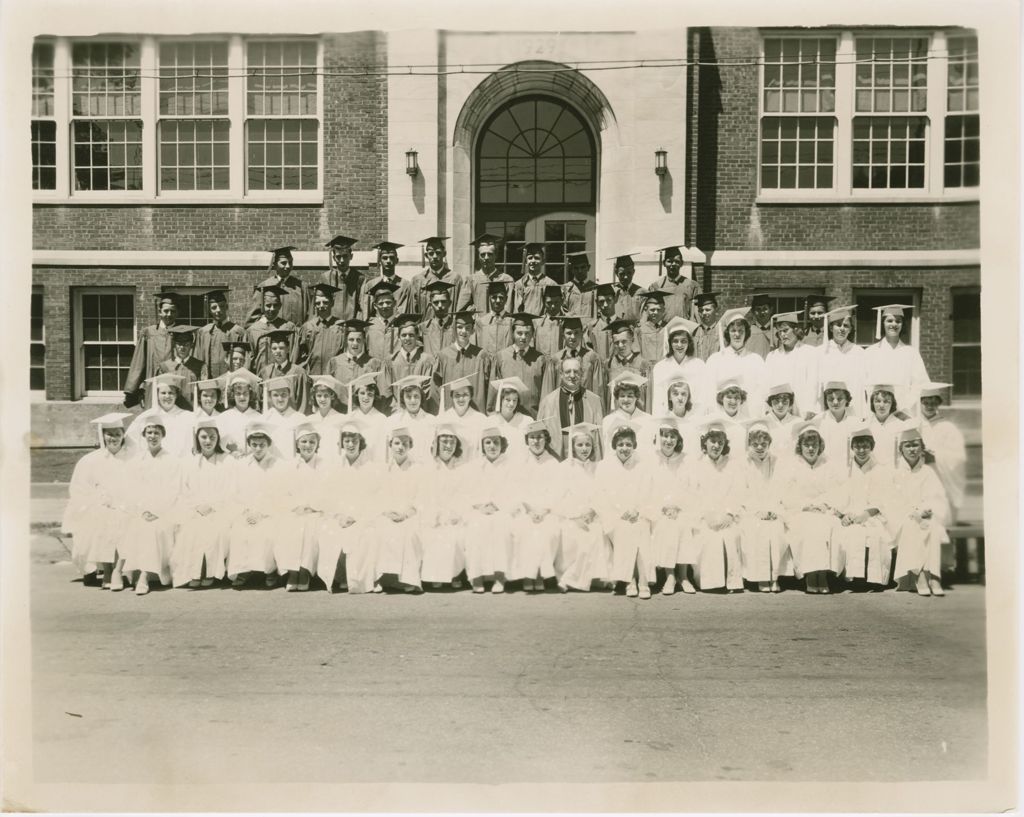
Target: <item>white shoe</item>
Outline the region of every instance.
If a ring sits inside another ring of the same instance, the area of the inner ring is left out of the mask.
[[[139,579],[136,584],[135,590],[135,594],[141,596],[149,593],[150,591],[148,580],[148,577],[145,572],[142,572]]]
[[[638,596],[638,588],[636,582],[630,582],[627,586],[625,593],[626,596],[632,598]]]
[[[641,582],[638,589],[639,599],[651,599],[651,593],[649,585],[645,582]]]
[[[661,592],[664,595],[668,596],[674,594],[676,589],[677,584],[675,576],[671,575],[666,578],[666,579]]]
[[[681,588],[683,593],[690,594],[696,594],[696,589],[692,583],[689,579],[683,579],[681,582]]]
[[[491,591],[492,594],[503,594],[505,591],[504,583],[496,580],[492,586]]]
[[[124,581],[123,574],[120,570],[116,570],[111,573],[110,580],[110,590],[113,592],[119,592],[124,590]]]

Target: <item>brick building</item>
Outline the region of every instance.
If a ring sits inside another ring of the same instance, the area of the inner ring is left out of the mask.
[[[253,284],[265,276],[269,247],[295,244],[297,273],[308,277],[326,265],[325,241],[338,232],[358,237],[356,263],[373,264],[368,247],[383,237],[402,242],[400,274],[413,274],[423,263],[418,238],[449,234],[449,261],[457,272],[471,268],[470,238],[485,229],[505,236],[503,264],[517,271],[524,241],[544,241],[555,273],[566,252],[587,249],[598,281],[611,277],[609,256],[638,248],[638,283],[658,275],[657,246],[686,242],[687,272],[733,307],[755,290],[773,293],[778,308],[792,307],[808,293],[822,292],[858,306],[857,342],[873,342],[873,306],[896,301],[916,305],[908,338],[919,347],[933,379],[953,381],[957,413],[969,431],[978,427],[980,360],[977,39],[963,29],[764,29],[735,27],[643,32],[376,32],[291,36],[38,38],[33,53],[33,428],[39,445],[84,445],[92,440],[82,421],[116,403],[137,331],[154,320],[152,296],[165,288],[193,294],[183,319],[202,323],[200,291],[228,286],[232,316],[241,319]]]

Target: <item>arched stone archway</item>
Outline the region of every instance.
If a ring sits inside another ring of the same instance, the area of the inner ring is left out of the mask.
[[[459,269],[471,269],[473,261],[469,244],[473,237],[475,189],[473,175],[476,140],[482,128],[495,111],[515,99],[537,95],[557,98],[568,103],[583,117],[595,139],[598,167],[603,148],[618,144],[618,124],[610,102],[594,82],[569,66],[557,62],[533,60],[509,64],[483,79],[467,97],[457,117],[452,136],[451,160],[452,178],[451,218],[454,261]]]

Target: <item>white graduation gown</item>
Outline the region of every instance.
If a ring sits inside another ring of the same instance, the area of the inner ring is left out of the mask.
[[[612,563],[610,579],[617,582],[632,582],[636,571],[639,581],[651,584],[656,581],[657,560],[651,537],[651,520],[653,513],[651,506],[651,469],[635,453],[624,463],[609,448],[609,453],[599,464],[595,472],[595,494],[600,500],[601,518],[612,545]],[[622,515],[636,511],[638,515],[634,521],[625,520]]]
[[[742,513],[740,523],[740,536],[744,578],[751,582],[773,582],[781,575],[792,574],[792,559],[785,531],[781,490],[783,467],[775,453],[770,453],[761,461],[756,461],[748,455],[744,462],[744,478],[742,486]],[[762,514],[775,513],[776,519],[762,519]]]
[[[181,460],[162,448],[156,455],[143,450],[132,464],[130,471],[132,483],[128,490],[129,503],[132,508],[132,515],[124,535],[124,572],[143,571],[158,575],[161,584],[171,584],[170,557],[173,547],[176,520],[174,513],[182,491]],[[142,514],[147,511],[158,518],[150,522]]]
[[[847,579],[865,579],[872,584],[883,585],[888,583],[892,562],[893,541],[887,522],[886,510],[894,500],[893,469],[879,460],[874,454],[862,468],[853,462],[838,482],[829,501],[837,510],[853,518],[871,508],[879,510],[879,515],[869,516],[864,522],[844,525],[838,519],[834,526],[832,540],[833,571],[844,572]]]
[[[699,511],[695,516],[695,547],[699,549],[699,559],[695,571],[700,589],[706,590],[724,587],[728,589],[743,589],[742,561],[738,519],[718,530],[712,528],[709,523],[727,513],[739,518],[742,508],[743,471],[736,462],[743,454],[731,453],[714,461],[704,453],[694,464],[692,482],[696,487],[694,498]]]
[[[920,460],[912,470],[902,455],[894,470],[890,523],[893,530],[896,553],[895,577],[901,590],[908,587],[913,574],[925,570],[937,577],[941,575],[941,545],[949,540],[946,527],[950,522],[950,511],[948,501],[940,480],[932,467]],[[912,515],[928,510],[932,512],[931,519],[915,519]]]
[[[206,577],[220,579],[225,575],[228,547],[228,532],[232,519],[230,502],[236,461],[230,454],[222,453],[206,457],[199,453],[182,464],[182,496],[175,509],[178,528],[170,561],[173,586],[180,587],[202,577],[204,559],[206,563]],[[200,512],[200,508],[209,509],[205,514]]]
[[[98,563],[113,563],[123,546],[123,538],[130,516],[129,494],[132,483],[132,464],[138,452],[127,440],[116,454],[112,454],[104,447],[85,455],[76,463],[69,486],[69,500],[62,519],[62,530],[73,535],[72,562],[82,574],[93,573]]]
[[[561,526],[560,546],[555,561],[555,569],[559,583],[576,590],[588,592],[594,580],[607,580],[611,572],[611,544],[606,535],[599,512],[590,523],[583,522],[581,518],[590,511],[599,511],[595,478],[597,463],[580,461],[571,457],[560,465],[562,472],[562,493],[557,505]]]

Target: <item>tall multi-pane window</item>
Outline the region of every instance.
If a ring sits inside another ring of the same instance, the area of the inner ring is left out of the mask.
[[[317,65],[317,43],[310,41],[260,41],[247,43],[246,110],[247,114],[246,131],[248,159],[247,184],[248,190],[313,190],[319,186],[319,139]]]
[[[761,186],[767,189],[831,189],[833,184],[835,117],[835,66],[836,40],[832,38],[769,38],[764,41],[763,110],[761,148]]]
[[[230,135],[228,72],[228,44],[224,42],[162,42],[159,51],[159,190],[199,191],[208,190],[228,190],[230,183]]]
[[[816,32],[770,33],[763,38],[760,97],[759,189],[769,199],[847,195],[864,198],[959,194],[979,184],[979,91],[977,37],[963,30],[898,32],[822,29]]]
[[[857,37],[856,42],[856,67],[855,116],[853,122],[853,187],[858,188],[923,188],[925,184],[925,165],[927,117],[923,115],[927,110],[928,40],[922,37]]]
[[[76,292],[75,324],[78,354],[78,393],[83,396],[98,393],[119,393],[123,387],[135,347],[135,312],[133,291],[125,289],[103,288]]]
[[[74,189],[86,191],[141,190],[143,178],[142,165],[143,124],[142,120],[140,50],[138,43],[82,42],[72,46],[72,128]]]
[[[45,331],[43,313],[43,290],[34,286],[31,294],[30,331],[30,391],[45,391]]]
[[[978,186],[980,178],[980,120],[979,113],[978,41],[974,36],[949,37],[947,41],[948,60],[947,79],[947,115],[945,119],[944,172],[946,187],[959,187]]]
[[[32,110],[31,133],[32,163],[32,182],[34,190],[54,190],[56,186],[56,132],[54,86],[54,45],[47,42],[38,42],[33,45],[32,58]]]
[[[980,294],[978,289],[959,289],[952,292],[952,367],[953,395],[957,397],[976,398],[981,396],[981,356],[982,352]]]

